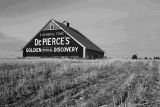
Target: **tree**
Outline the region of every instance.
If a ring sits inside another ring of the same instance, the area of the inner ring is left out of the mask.
[[[143,58],[146,59],[147,59],[147,57]]]
[[[160,59],[159,55],[158,57],[154,57],[154,59]]]
[[[132,59],[138,59],[138,58],[137,54],[133,54],[132,57]]]

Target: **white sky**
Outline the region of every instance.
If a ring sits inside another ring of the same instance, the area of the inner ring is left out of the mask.
[[[0,0],[0,57],[14,57],[21,56],[21,48],[42,28],[50,19],[54,19],[58,21],[62,22],[66,20],[71,23],[72,27],[78,30],[100,47],[106,52],[106,56],[129,58],[135,53],[140,57],[149,57],[160,56],[160,8],[160,0]]]

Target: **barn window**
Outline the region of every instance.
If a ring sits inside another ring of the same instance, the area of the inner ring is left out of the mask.
[[[50,29],[52,30],[53,29],[53,25],[51,25]]]

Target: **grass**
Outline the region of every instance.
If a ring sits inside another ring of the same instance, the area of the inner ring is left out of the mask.
[[[117,107],[116,104],[122,101],[125,92],[127,92],[127,97],[124,102],[119,105],[124,106],[125,103],[129,107],[160,107],[160,78],[159,61],[147,60],[123,60],[119,59],[101,60],[91,60],[69,59],[50,59],[45,58],[41,59],[1,59],[0,62],[0,107],[38,107],[36,106],[45,107],[98,107],[102,106],[111,107]]]

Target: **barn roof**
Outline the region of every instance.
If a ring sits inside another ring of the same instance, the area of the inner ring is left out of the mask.
[[[77,30],[71,27],[68,27],[62,23],[59,22],[55,20],[53,21],[56,23],[64,30],[68,33],[74,38],[78,41],[84,46],[87,48],[85,49],[89,49],[94,50],[100,52],[105,52],[103,50],[96,45],[81,33]]]

